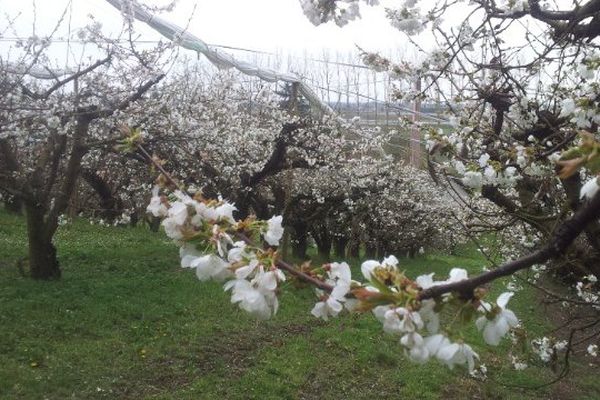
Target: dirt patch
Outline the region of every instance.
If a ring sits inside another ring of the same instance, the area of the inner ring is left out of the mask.
[[[204,374],[217,372],[221,369],[239,376],[253,366],[261,350],[270,347],[279,347],[284,346],[287,340],[298,335],[309,335],[316,327],[324,325],[319,322],[308,325],[296,323],[276,326],[264,324],[258,325],[255,329],[233,334],[228,334],[214,338],[209,342],[199,348],[196,367]]]

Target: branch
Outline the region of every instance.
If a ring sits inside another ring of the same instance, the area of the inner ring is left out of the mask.
[[[540,249],[528,255],[513,261],[506,263],[495,269],[472,278],[456,282],[431,287],[422,291],[419,295],[420,300],[438,297],[445,293],[456,292],[468,298],[472,298],[474,289],[480,286],[504,276],[509,276],[520,270],[529,268],[535,264],[543,263],[550,259],[562,255],[565,251],[583,230],[585,229],[589,222],[594,221],[600,217],[600,193],[597,193],[586,205],[580,208],[573,216],[558,227],[551,238],[549,243]]]
[[[302,280],[307,282],[319,288],[328,292],[332,291],[333,287],[326,283],[299,270],[290,264],[279,259],[276,264],[279,268],[286,271]],[[148,161],[161,171],[167,180],[176,187],[177,187],[183,190],[175,180],[164,169],[156,160],[149,156],[149,155],[141,144],[138,147],[148,159]],[[251,246],[255,246],[251,239],[241,232],[236,232],[235,236]]]
[[[109,54],[106,58],[97,61],[93,64],[82,70],[76,73],[71,75],[67,78],[60,80],[47,90],[41,94],[33,92],[29,90],[23,86],[22,89],[26,90],[26,94],[31,97],[37,99],[46,99],[55,91],[66,84],[92,71],[100,66],[110,62],[112,55]]]
[[[328,292],[332,292],[333,288],[332,286],[320,280],[301,271],[290,264],[282,260],[278,260],[275,265],[281,269],[286,271],[300,279],[317,287]],[[251,246],[256,246],[249,237],[240,232],[236,232],[235,236]]]
[[[255,186],[267,177],[275,174],[279,172],[283,169],[288,145],[289,136],[300,127],[296,124],[285,123],[280,133],[275,142],[272,154],[261,170],[250,176],[242,183],[248,187],[253,187]]]
[[[131,96],[114,106],[108,109],[94,111],[86,114],[89,119],[91,120],[102,117],[107,117],[111,115],[118,110],[124,110],[129,107],[130,104],[140,99],[149,89],[160,81],[165,77],[165,74],[160,74],[152,79],[148,81],[137,89]]]

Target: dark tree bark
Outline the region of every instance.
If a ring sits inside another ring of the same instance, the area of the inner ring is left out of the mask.
[[[7,139],[0,139],[0,160],[0,167],[6,170],[9,174],[13,174],[17,172],[20,167],[16,158],[16,154],[11,145]],[[13,213],[22,213],[23,203],[21,199],[18,196],[10,195],[5,198],[4,202],[6,210]]]
[[[56,254],[56,249],[52,242],[52,237],[47,235],[47,227],[44,218],[46,213],[43,207],[36,205],[26,205],[26,212],[29,252],[29,264],[31,277],[34,279],[44,280],[59,279],[61,276],[61,272]]]
[[[158,232],[160,227],[161,221],[162,220],[158,217],[150,216],[147,220],[149,227],[152,232]]]
[[[330,234],[326,225],[320,225],[311,229],[311,234],[316,242],[318,253],[324,260],[330,260],[331,251],[332,247],[332,238]]]
[[[12,213],[18,214],[22,214],[23,208],[23,204],[21,200],[17,197],[13,196],[9,196],[4,200],[5,208],[8,211]]]
[[[365,257],[371,259],[372,259],[376,258],[377,248],[375,243],[369,241],[369,242],[366,243],[365,248]]]
[[[293,230],[291,235],[292,239],[292,251],[294,257],[303,260],[307,258],[308,239],[307,234],[307,228],[306,224],[302,223],[296,223],[292,226]]]
[[[336,257],[342,258],[342,259],[346,257],[346,248],[348,244],[349,240],[346,236],[337,236],[334,240],[334,253]]]
[[[253,204],[252,198],[257,195],[255,188],[268,177],[275,175],[286,168],[286,157],[291,135],[299,128],[299,125],[287,123],[283,125],[278,137],[275,140],[273,150],[267,162],[263,165],[262,169],[251,175],[246,172],[240,175],[241,188],[236,196],[237,218],[243,219],[248,216],[250,209]],[[254,203],[258,204],[259,200]]]
[[[360,256],[360,241],[355,239],[356,240],[351,240],[348,246],[348,256],[352,258],[359,258]]]
[[[94,171],[90,170],[83,170],[81,174],[84,179],[96,193],[98,195],[101,209],[100,217],[111,222],[113,221],[122,214],[122,203],[120,199],[114,197],[111,189],[107,182]]]

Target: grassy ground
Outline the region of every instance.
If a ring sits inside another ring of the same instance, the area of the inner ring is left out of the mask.
[[[557,397],[553,387],[529,391],[518,387],[538,385],[552,378],[550,370],[533,365],[524,372],[513,371],[505,361],[508,342],[493,351],[486,351],[477,332],[467,332],[489,369],[487,381],[481,382],[468,377],[463,369],[451,371],[434,362],[418,365],[406,361],[395,339],[385,336],[380,325],[371,315],[347,316],[328,323],[315,320],[308,314],[315,300],[309,288],[291,288],[283,294],[279,315],[267,322],[257,322],[233,306],[219,284],[197,282],[193,272],[179,269],[177,249],[160,234],[154,234],[143,228],[113,228],[92,226],[82,221],[61,228],[56,240],[64,278],[57,282],[35,282],[21,277],[14,263],[27,252],[23,220],[0,211],[0,399],[142,399],[368,399],[374,398],[445,399],[481,398],[498,399],[529,399]],[[474,249],[464,248],[454,256],[430,255],[400,262],[411,275],[434,271],[443,275],[455,265],[479,272],[485,263]],[[549,327],[543,316],[536,315],[535,293],[524,289],[511,302],[511,306],[525,322],[531,337]],[[599,398],[598,383],[589,377],[577,380],[580,390],[570,398]]]

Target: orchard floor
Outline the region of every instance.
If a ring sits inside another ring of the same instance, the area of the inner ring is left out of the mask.
[[[0,211],[0,399],[410,399],[599,399],[600,392],[596,371],[580,366],[560,384],[536,389],[526,389],[554,379],[553,372],[531,361],[526,371],[514,371],[506,360],[509,341],[492,350],[485,349],[479,334],[473,330],[466,333],[488,368],[488,379],[484,382],[473,379],[462,369],[450,370],[434,362],[418,365],[406,361],[396,339],[384,335],[380,324],[370,315],[345,316],[326,323],[315,319],[308,313],[316,300],[311,289],[291,287],[282,294],[280,312],[268,322],[257,322],[230,303],[220,284],[198,282],[192,271],[179,269],[177,249],[160,233],[153,233],[144,228],[119,228],[92,226],[82,220],[60,228],[56,241],[64,278],[54,282],[35,282],[20,276],[16,261],[26,255],[24,220]],[[451,267],[460,266],[477,273],[486,264],[474,248],[465,247],[452,256],[433,254],[400,262],[408,273],[417,275],[431,270],[444,276]],[[550,327],[532,291],[524,288],[511,301],[510,306],[524,322],[530,338]],[[492,299],[503,288],[498,284],[493,290]]]

